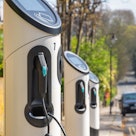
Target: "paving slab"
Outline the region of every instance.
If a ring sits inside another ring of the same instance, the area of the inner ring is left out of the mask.
[[[122,119],[119,108],[115,106],[112,109],[112,113],[110,116],[109,111],[110,108],[108,107],[101,107],[100,110],[100,131],[99,136],[124,136],[122,126]]]

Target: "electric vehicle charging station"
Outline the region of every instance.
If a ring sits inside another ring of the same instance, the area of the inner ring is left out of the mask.
[[[90,70],[89,77],[89,87],[90,103],[90,136],[99,136],[100,123],[100,119],[99,106],[99,80],[97,76],[92,72]]]
[[[5,0],[4,3],[4,62],[5,66],[4,70],[5,88],[5,136],[45,136],[49,130],[50,125],[50,133],[52,136],[61,135],[60,129],[56,123],[49,114],[54,115],[60,123],[61,117],[61,84],[60,86],[61,78],[61,46],[60,42],[61,24],[61,20],[57,14],[49,5],[45,0],[33,0],[32,2],[29,0]]]
[[[65,121],[65,129],[68,136],[89,136],[90,132],[89,131],[89,98],[88,91],[89,73],[89,69],[87,64],[77,55],[69,51],[65,51],[64,54],[64,96],[64,103]]]

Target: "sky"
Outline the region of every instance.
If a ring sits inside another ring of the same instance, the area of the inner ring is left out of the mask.
[[[127,9],[132,10],[135,16],[136,19],[136,0],[105,0],[107,1],[106,4],[107,5],[109,6],[111,10],[120,9]],[[55,5],[56,5],[56,0],[46,0],[48,1]]]
[[[106,5],[110,7],[111,10],[120,9],[127,9],[132,10],[136,18],[136,0],[107,0]]]
[[[104,3],[109,7],[110,7],[111,10],[120,9],[127,9],[132,10],[135,16],[136,19],[136,0],[105,0],[108,2]],[[49,2],[53,4],[54,5],[56,5],[56,1],[58,0],[46,0]],[[0,0],[0,11],[1,9],[1,1],[2,1],[4,0]]]

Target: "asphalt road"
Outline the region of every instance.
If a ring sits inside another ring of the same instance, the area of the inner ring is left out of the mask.
[[[120,99],[122,93],[130,91],[136,91],[136,78],[134,76],[134,72],[128,72],[125,77],[121,80],[119,82],[117,87],[118,91],[118,93],[115,99],[114,105],[112,109],[112,115],[109,114],[109,107],[101,107],[100,112],[101,110],[100,123],[100,136],[136,136],[136,113],[134,114],[126,114],[126,116],[124,117],[122,116],[119,108],[119,104],[118,100]]]
[[[136,136],[136,114],[128,114],[124,117],[122,117],[122,127],[124,134],[124,136]]]
[[[117,87],[118,89],[118,94],[117,99],[119,99],[122,93],[128,91],[126,92],[132,91],[136,91],[136,78],[134,76],[134,72],[128,72],[124,78],[125,79],[122,79],[119,83]],[[136,136],[136,113],[132,114],[126,114],[126,116],[125,117],[121,117],[122,125],[122,130],[124,134],[124,136]]]

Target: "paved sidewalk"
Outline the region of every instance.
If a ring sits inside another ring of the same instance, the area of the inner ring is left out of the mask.
[[[100,110],[100,131],[99,136],[124,136],[122,126],[122,115],[121,117],[119,108],[114,106],[112,109],[112,115],[109,114],[109,113],[110,108],[108,107],[103,107],[105,108],[101,107]]]

